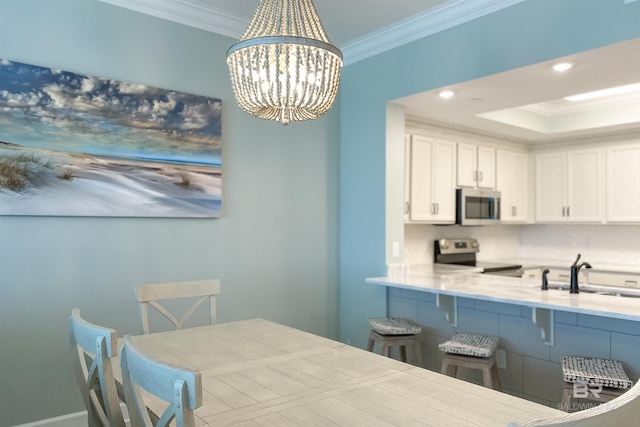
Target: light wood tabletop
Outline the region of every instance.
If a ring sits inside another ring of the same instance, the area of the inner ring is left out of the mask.
[[[135,336],[133,341],[146,353],[165,362],[201,371],[203,386],[203,405],[195,411],[197,426],[350,426],[478,426],[504,426],[513,421],[521,421],[563,414],[558,410],[385,357],[341,343],[262,319],[249,320],[154,334]]]

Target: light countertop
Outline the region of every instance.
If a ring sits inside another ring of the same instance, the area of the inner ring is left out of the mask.
[[[486,260],[481,261],[508,263],[522,265],[523,268],[564,268],[568,270],[574,261],[574,259],[569,259],[564,262],[560,260],[556,259],[530,258],[507,258],[509,259]],[[627,264],[605,263],[585,258],[580,261],[588,261],[592,266],[592,271],[605,272],[623,274],[640,274],[640,264]]]
[[[541,280],[506,277],[460,271],[449,273],[438,270],[429,271],[427,266],[421,271],[410,270],[405,274],[392,275],[390,270],[390,276],[367,278],[366,282],[371,284],[468,298],[542,308],[635,321],[640,321],[640,297],[624,297],[583,292],[571,295],[567,290],[555,290],[541,291]],[[596,290],[600,288],[581,284],[580,288]]]

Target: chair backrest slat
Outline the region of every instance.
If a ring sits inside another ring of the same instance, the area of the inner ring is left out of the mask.
[[[220,280],[216,279],[206,280],[139,285],[135,287],[137,301],[139,306],[140,317],[143,333],[147,335],[150,331],[149,324],[148,307],[152,307],[160,313],[172,323],[176,329],[182,329],[187,321],[201,304],[209,298],[209,308],[210,324],[215,324],[217,321],[216,304],[216,297],[220,292]],[[175,316],[161,304],[161,301],[173,299],[192,298],[195,297],[201,297],[190,306],[183,316],[179,319]]]
[[[110,358],[117,356],[117,340],[115,330],[98,326],[88,322],[81,317],[79,309],[74,308],[69,321],[69,336],[72,359],[76,377],[88,415],[88,422],[89,426],[110,427],[125,427],[125,422],[122,414]]]
[[[156,360],[140,351],[132,340],[130,336],[125,336],[124,343],[121,353],[121,363],[125,394],[128,405],[132,427],[151,427],[152,425],[147,413],[143,394],[140,391],[140,387],[168,403],[156,426],[165,427],[175,418],[177,427],[191,427],[195,426],[193,411],[202,405],[202,382],[200,372],[167,364]]]

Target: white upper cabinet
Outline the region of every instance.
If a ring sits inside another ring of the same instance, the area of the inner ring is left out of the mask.
[[[608,222],[640,222],[640,144],[632,144],[632,145],[609,147],[606,152],[607,158],[607,195],[606,218]]]
[[[407,168],[405,188],[405,197],[407,197],[405,209],[405,220],[409,222],[450,223],[455,223],[455,170],[456,152],[455,143],[419,135],[412,135],[407,140],[407,146],[406,153],[408,157],[405,162]]]
[[[471,144],[457,143],[457,187],[466,187],[488,189],[495,189],[496,183],[496,151],[494,148],[478,146]]]
[[[604,174],[602,149],[598,148],[537,154],[535,158],[535,166],[536,222],[600,222],[604,221],[603,208],[603,192]]]
[[[500,149],[496,151],[496,189],[501,192],[501,220],[503,223],[510,222],[516,222],[520,223],[525,222],[529,219],[529,157],[527,153],[507,151]]]

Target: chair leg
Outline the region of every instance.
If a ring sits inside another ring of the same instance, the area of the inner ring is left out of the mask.
[[[369,337],[367,349],[368,351],[372,352],[374,348],[375,342],[375,341],[371,335]]]
[[[401,361],[402,361],[406,363],[407,361],[407,357],[406,346],[404,345],[399,345]]]
[[[572,400],[573,392],[573,385],[569,383],[565,383],[565,385],[563,391],[561,405],[561,409],[567,412],[571,412],[570,408]]]
[[[454,364],[450,364],[450,361],[445,357],[442,364],[441,373],[445,375],[450,376],[455,378],[457,375],[457,366]]]
[[[494,364],[492,367],[493,382],[495,387],[497,391],[502,391],[502,387],[498,369],[497,364]]]
[[[384,356],[389,357],[389,353],[390,347],[388,343],[384,342],[382,343],[381,354]]]
[[[423,363],[422,358],[420,344],[419,342],[416,342],[414,345],[415,352],[416,356],[417,366],[423,367]]]
[[[485,387],[493,389],[494,387],[492,375],[492,370],[490,366],[486,365],[482,367],[483,381]]]

